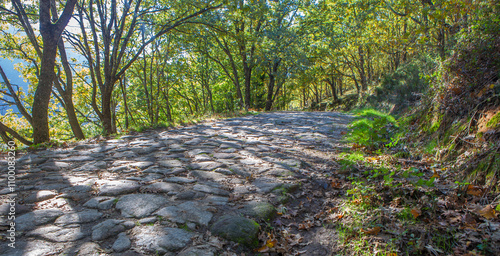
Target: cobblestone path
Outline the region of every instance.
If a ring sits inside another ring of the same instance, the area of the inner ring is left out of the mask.
[[[276,218],[276,211],[292,204],[302,196],[302,186],[322,185],[322,183],[307,183],[320,173],[325,173],[337,165],[331,158],[332,153],[343,147],[341,135],[350,119],[348,115],[332,112],[277,112],[211,122],[163,131],[151,131],[112,139],[90,140],[67,147],[35,151],[18,156],[16,164],[16,195],[12,195],[7,186],[7,161],[1,161],[0,192],[0,255],[225,255],[253,251],[244,249],[257,246],[259,233]],[[305,235],[303,255],[320,255],[330,252],[311,236]],[[8,200],[16,196],[15,224],[16,234],[15,248],[10,248],[8,237],[10,205]]]

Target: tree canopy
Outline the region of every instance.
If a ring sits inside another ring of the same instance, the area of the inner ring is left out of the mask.
[[[401,65],[423,55],[444,59],[450,54],[461,33],[481,18],[482,7],[495,5],[494,1],[453,1],[449,0],[421,1],[394,0],[388,1],[335,0],[221,1],[194,0],[184,1],[112,0],[50,0],[37,2],[14,0],[0,2],[0,57],[19,61],[17,67],[28,86],[12,85],[2,71],[2,104],[7,108],[0,121],[0,131],[4,139],[14,138],[25,144],[45,142],[52,138],[63,140],[77,139],[147,127],[167,126],[203,116],[246,110],[324,109],[324,105],[339,103],[341,96],[352,95],[359,97],[381,82],[385,73],[397,70]]]

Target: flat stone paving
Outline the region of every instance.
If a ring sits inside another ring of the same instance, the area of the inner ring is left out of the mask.
[[[273,215],[272,208],[286,203],[276,190],[287,188],[297,188],[305,177],[312,177],[314,173],[332,167],[327,153],[342,148],[341,135],[350,120],[350,116],[334,112],[275,112],[211,122],[164,131],[153,131],[106,140],[90,139],[68,148],[49,149],[31,152],[18,157],[16,165],[16,196],[17,200],[15,249],[9,247],[4,233],[9,227],[7,200],[13,196],[7,188],[7,162],[1,162],[0,191],[0,255],[41,255],[158,255],[216,255],[228,249],[213,241],[214,236],[206,233],[218,220],[241,216],[258,222]],[[219,238],[223,243],[228,242],[223,238]]]

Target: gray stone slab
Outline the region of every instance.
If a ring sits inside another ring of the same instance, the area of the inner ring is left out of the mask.
[[[181,161],[177,160],[173,159],[175,160],[167,160],[159,161],[158,164],[163,167],[169,168],[182,167],[184,165]]]
[[[256,178],[252,183],[256,188],[257,186],[257,192],[262,193],[268,193],[272,191],[274,189],[283,185],[285,183],[279,182],[279,180],[267,178]]]
[[[213,156],[214,158],[219,159],[233,159],[238,158],[241,156],[235,153],[214,153]]]
[[[222,163],[213,161],[208,161],[204,162],[192,163],[190,166],[191,169],[196,169],[210,171],[215,169],[220,168],[226,167],[226,165]]]
[[[67,228],[56,226],[52,226],[41,227],[27,233],[26,235],[29,237],[39,237],[49,241],[61,243],[65,242],[69,242],[79,240],[90,234],[82,231],[82,229],[78,227],[74,228]]]
[[[73,171],[94,171],[103,170],[107,168],[107,163],[104,161],[96,161],[98,162],[93,162],[87,163],[80,167],[73,169]]]
[[[27,231],[35,229],[37,226],[41,225],[46,224],[53,221],[58,217],[64,214],[61,210],[57,209],[43,209],[41,210],[36,210],[32,212],[22,215],[16,218],[15,222],[17,231]]]
[[[123,180],[119,180],[117,181],[109,181],[100,187],[99,191],[99,195],[104,196],[114,196],[136,191],[138,190],[140,186],[137,182],[133,181]]]
[[[121,197],[118,201],[116,205],[117,209],[121,210],[122,216],[127,217],[143,218],[151,215],[155,211],[164,205],[169,202],[165,197],[157,195],[149,194],[129,194]]]
[[[72,156],[72,157],[61,159],[58,161],[67,162],[82,162],[91,161],[95,160],[95,158],[90,156]]]
[[[37,167],[40,168],[41,170],[48,171],[59,171],[62,169],[70,167],[71,165],[70,163],[58,161],[49,161],[51,162],[47,162]]]
[[[120,233],[134,226],[134,225],[133,221],[130,226],[130,224],[123,220],[112,219],[108,219],[92,227],[92,240],[95,241],[99,241],[115,235]]]
[[[116,252],[123,252],[127,250],[131,247],[131,242],[126,233],[123,232],[119,234],[112,247],[112,249]]]
[[[83,211],[74,213],[70,213],[63,215],[59,217],[55,220],[54,224],[59,225],[65,225],[76,224],[87,223],[95,221],[101,218],[103,215],[102,213],[96,210],[85,210]]]
[[[180,192],[181,191],[183,187],[181,185],[174,183],[161,182],[157,182],[147,186],[142,187],[141,190],[145,192],[160,193],[176,192]]]
[[[201,180],[210,180],[219,181],[224,180],[228,178],[227,175],[215,172],[192,170],[194,171],[190,171],[191,175]]]
[[[170,177],[168,178],[167,178],[163,181],[170,182],[184,184],[189,183],[193,183],[197,181],[198,180],[184,177]]]
[[[53,198],[57,195],[57,193],[49,190],[42,190],[38,191],[35,191],[31,193],[28,197],[24,199],[25,203],[33,203],[42,201]]]
[[[206,193],[217,195],[228,196],[230,193],[228,191],[210,186],[202,184],[197,184],[193,186],[193,190]]]
[[[136,226],[132,231],[135,248],[141,253],[149,255],[158,253],[163,254],[179,250],[185,247],[191,240],[194,235],[191,233],[182,229],[174,228],[164,228],[157,226]]]
[[[102,196],[100,197],[96,197],[89,200],[83,205],[84,207],[98,209],[103,210],[107,210],[111,208],[114,205],[115,197]]]
[[[207,211],[207,207],[206,207],[194,202],[190,201],[174,206],[169,206],[158,210],[155,214],[176,223],[183,223],[190,222],[205,226],[209,223],[213,215],[211,212]]]
[[[143,170],[153,165],[154,165],[154,163],[149,161],[141,161],[143,162],[138,162],[130,163],[129,165],[130,167],[139,169]]]

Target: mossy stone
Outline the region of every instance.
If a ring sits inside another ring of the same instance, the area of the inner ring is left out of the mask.
[[[276,210],[275,208],[272,204],[265,202],[255,202],[255,201],[249,203],[243,207],[242,212],[244,214],[252,217],[261,219],[267,221],[273,220],[276,214]]]
[[[227,215],[222,217],[216,222],[212,225],[211,230],[212,233],[222,237],[229,240],[251,248],[257,247],[259,242],[258,238],[258,234],[260,227],[258,223],[253,220],[244,217],[238,216],[231,216]]]

